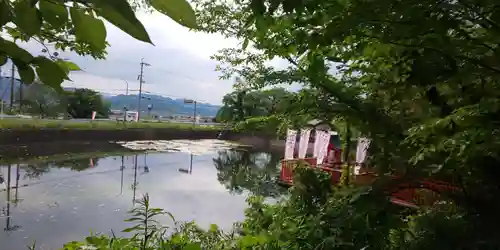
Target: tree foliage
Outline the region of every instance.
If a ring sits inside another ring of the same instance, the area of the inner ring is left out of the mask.
[[[452,211],[443,211],[438,208],[428,211],[416,211],[402,228],[409,227],[414,230],[412,223],[438,217],[449,227],[464,222],[463,230],[449,230],[444,233],[449,239],[454,233],[458,239],[466,232],[472,234],[463,245],[465,249],[498,248],[496,225],[491,223],[497,220],[500,203],[498,198],[500,173],[495,166],[500,162],[497,126],[499,122],[499,81],[498,47],[500,20],[500,7],[493,1],[392,1],[330,1],[248,0],[233,2],[213,0],[196,1],[201,27],[208,32],[218,32],[242,40],[242,47],[225,49],[213,57],[221,62],[218,67],[223,77],[240,76],[247,80],[247,88],[260,88],[281,83],[302,82],[326,98],[313,100],[317,108],[303,107],[306,111],[329,113],[346,121],[362,135],[371,138],[370,161],[381,175],[399,173],[411,185],[426,177],[453,182],[462,190],[458,193],[440,193],[458,207]],[[441,246],[437,237],[433,237],[439,230],[437,225],[423,224],[422,231],[409,237],[409,249],[427,246]],[[276,69],[265,62],[275,57],[288,61],[290,66],[284,69]],[[369,193],[374,195],[392,183],[380,179],[383,184],[375,185]],[[386,238],[399,233],[387,231]],[[477,225],[477,232],[470,231]],[[393,217],[402,216],[396,212]]]
[[[23,112],[27,112],[27,113],[40,116],[40,118],[54,118],[66,115],[66,107],[65,98],[61,94],[57,92],[53,89],[47,86],[40,83],[35,83],[30,85],[25,88],[23,104]]]
[[[309,88],[304,88],[297,92],[291,92],[279,87],[259,90],[249,89],[245,90],[237,89],[223,97],[223,105],[219,110],[216,116],[216,120],[220,122],[233,122],[236,130],[273,133],[284,134],[288,126],[299,128],[304,126],[308,122],[313,119],[321,119],[327,121],[332,121],[335,117],[332,113],[324,111],[329,107],[334,106],[327,97],[320,93],[317,89]],[[237,82],[241,84],[242,80]]]
[[[18,46],[17,42],[37,41],[43,45],[52,44],[56,50],[73,51],[80,55],[88,55],[98,59],[104,58],[107,45],[106,38],[106,30],[103,19],[112,24],[136,39],[152,44],[150,37],[141,23],[137,18],[130,4],[125,0],[106,1],[102,0],[76,0],[72,1],[60,0],[0,0],[0,30],[3,34],[0,38],[0,66],[6,63],[10,58],[17,68],[23,82],[29,84],[33,82],[36,76],[44,83],[60,91],[60,84],[65,80],[69,80],[68,73],[72,70],[79,70],[78,66],[70,62],[53,57],[35,56]],[[162,0],[147,1],[147,5],[168,16],[180,24],[192,28],[196,28],[196,18],[193,10],[187,2],[183,0],[168,1]],[[133,1],[134,7],[145,3],[140,1]]]
[[[249,117],[274,115],[285,112],[294,97],[294,93],[289,92],[282,88],[274,88],[267,90],[236,90],[224,96],[222,101],[223,105],[220,109],[216,118],[221,121],[231,121],[236,122],[243,121]]]
[[[71,117],[76,118],[87,118],[87,119],[92,117],[92,112],[95,111],[96,113],[96,118],[107,118],[109,114],[110,110],[110,104],[105,102],[102,96],[97,92],[93,90],[89,89],[77,89],[73,91],[66,91],[65,96],[67,107],[67,112]]]
[[[286,190],[278,185],[277,181],[279,177],[279,171],[277,167],[281,159],[281,155],[256,152],[249,150],[227,150],[218,152],[217,156],[213,160],[214,165],[218,172],[217,177],[220,183],[222,184],[232,193],[240,194],[245,191],[249,191],[254,195],[268,197],[277,197],[284,194]]]

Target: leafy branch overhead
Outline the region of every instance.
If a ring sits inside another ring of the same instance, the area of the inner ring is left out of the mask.
[[[35,56],[19,46],[16,42],[36,41],[42,44],[52,44],[56,50],[71,51],[84,56],[89,55],[96,59],[103,59],[106,55],[107,44],[106,39],[107,35],[104,20],[112,24],[136,39],[148,43],[153,44],[148,33],[136,15],[133,9],[127,0],[79,0],[75,1],[59,0],[0,0],[0,30],[2,34],[0,38],[0,66],[5,64],[10,58],[15,65],[23,82],[27,84],[32,83],[37,76],[41,82],[59,90],[62,82],[69,79],[67,74],[73,70],[81,70],[78,66],[70,62],[64,61],[52,56]],[[150,0],[146,3],[159,12],[168,16],[181,25],[193,29],[197,29],[195,14],[189,3],[184,0]]]

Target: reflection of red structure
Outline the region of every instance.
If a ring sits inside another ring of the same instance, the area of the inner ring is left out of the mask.
[[[439,198],[436,192],[455,191],[459,191],[459,188],[453,186],[448,183],[434,180],[423,180],[412,186],[405,184],[401,184],[395,187],[394,190],[387,190],[388,196],[391,196],[391,202],[399,205],[411,207],[416,207],[423,204],[431,204]],[[316,162],[316,158],[306,158],[304,159],[300,159],[282,160],[281,176],[280,177],[282,183],[286,185],[293,185],[293,169],[300,160],[307,162],[313,167],[317,167],[323,171],[330,173],[334,185],[339,183],[342,171],[339,167],[323,165],[317,166]],[[375,173],[366,172],[355,175],[354,183],[360,185],[370,185],[375,181],[377,177]],[[392,178],[397,179],[397,176]]]

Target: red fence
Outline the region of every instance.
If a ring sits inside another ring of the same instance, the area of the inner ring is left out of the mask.
[[[317,158],[305,158],[301,159],[296,159],[282,160],[282,166],[280,180],[286,184],[290,184],[291,185],[293,181],[293,169],[297,166],[300,161],[304,161],[309,164],[313,167],[316,167],[317,163]]]
[[[430,180],[424,180],[419,182],[419,187],[413,187],[403,184],[397,186],[393,192],[390,192],[392,202],[399,205],[413,207],[424,204],[431,204],[440,198],[436,192],[459,191],[460,189],[446,182]],[[282,160],[282,166],[280,179],[284,184],[291,185],[293,184],[293,170],[297,165],[299,161],[304,161],[308,163],[313,167],[317,167],[316,158],[307,158],[303,159],[298,159]],[[323,165],[318,168],[331,174],[333,185],[339,184],[342,172],[340,168],[331,168]],[[365,173],[356,176],[355,182],[362,185],[370,185],[377,177],[375,173]],[[398,177],[392,177],[395,179]]]

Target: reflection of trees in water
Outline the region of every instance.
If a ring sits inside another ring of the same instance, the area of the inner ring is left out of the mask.
[[[42,162],[44,163],[29,164],[21,166],[22,171],[23,169],[24,175],[23,179],[38,179],[44,174],[49,172],[50,164],[47,162]]]
[[[83,171],[91,167],[91,160],[88,158],[83,158],[81,159],[74,159],[58,161],[49,161],[31,164],[27,164],[22,166],[24,174],[24,179],[38,179],[44,174],[49,172],[51,168],[68,168],[74,171]],[[95,168],[98,164],[99,158],[92,158],[92,163]]]
[[[83,171],[91,167],[91,159],[89,158],[83,158],[81,159],[76,159],[66,160],[62,161],[52,162],[53,166],[59,168],[68,168],[74,171]],[[98,164],[99,158],[92,158],[93,166],[97,168]]]
[[[218,172],[218,181],[233,193],[242,193],[245,189],[256,195],[260,195],[270,197],[276,197],[283,193],[284,189],[277,184],[280,172],[278,165],[281,159],[281,155],[266,153],[232,149],[232,150],[219,151],[217,157],[213,159],[214,164]]]

